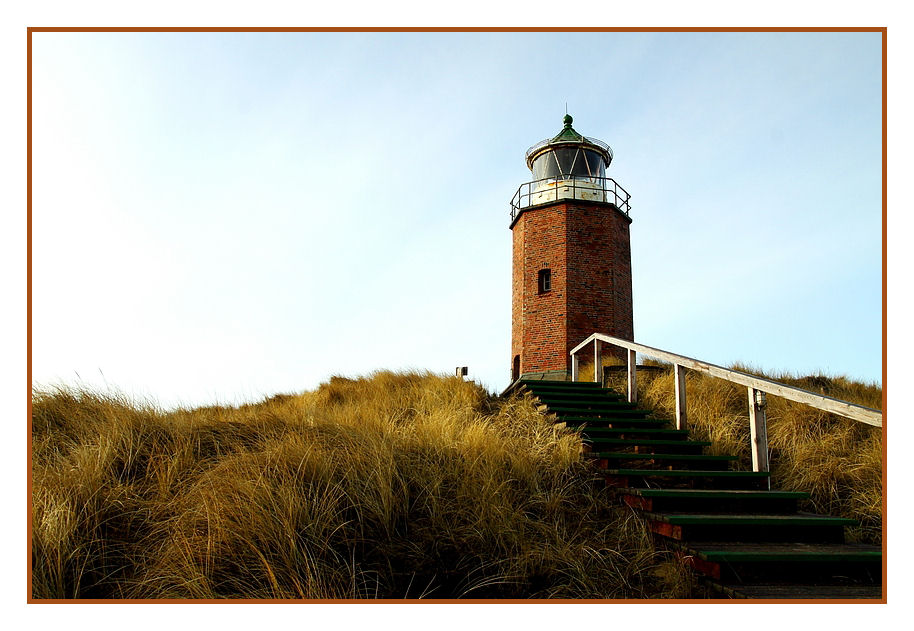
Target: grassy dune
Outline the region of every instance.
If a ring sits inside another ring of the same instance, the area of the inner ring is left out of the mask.
[[[528,398],[496,399],[472,383],[431,375],[380,373],[358,380],[334,378],[314,392],[277,396],[257,404],[166,412],[119,397],[80,391],[37,392],[33,398],[32,465],[32,582],[34,598],[695,598],[703,595],[686,571],[654,550],[640,521],[593,486],[591,473],[579,457],[578,435],[550,426]],[[812,493],[805,509],[855,518],[862,524],[849,532],[852,541],[881,542],[882,510],[881,430],[769,396],[769,437],[774,487]],[[748,426],[745,389],[691,372],[687,378],[690,430],[695,438],[713,440],[712,452],[739,454],[742,468],[749,468]],[[882,389],[842,378],[765,376],[871,407],[881,407]],[[672,375],[641,373],[638,384],[642,404],[670,417],[673,409]]]
[[[32,445],[33,504],[32,525],[33,597],[38,598],[641,598],[688,597],[694,594],[688,576],[654,552],[641,523],[592,486],[590,473],[579,457],[578,436],[549,426],[528,399],[497,400],[472,383],[432,375],[380,373],[358,380],[335,378],[312,393],[277,396],[258,404],[165,412],[121,398],[77,391],[38,392],[34,395]]]

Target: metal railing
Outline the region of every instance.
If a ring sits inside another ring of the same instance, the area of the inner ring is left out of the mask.
[[[548,138],[541,141],[528,148],[525,153],[525,157],[528,161],[538,152],[546,146],[553,145],[557,147],[568,146],[581,146],[585,149],[587,143],[594,145],[606,152],[610,163],[613,157],[613,152],[610,146],[605,141],[590,137],[582,136],[583,141],[560,141],[556,142],[554,138]]]
[[[686,412],[685,369],[693,370],[730,381],[747,387],[749,411],[750,437],[753,471],[769,471],[766,413],[766,394],[778,396],[847,418],[878,427],[883,426],[883,414],[878,410],[815,393],[781,383],[615,337],[594,333],[570,351],[572,362],[572,381],[577,381],[579,373],[579,361],[577,353],[592,343],[594,347],[595,381],[602,382],[602,376],[595,366],[602,366],[602,343],[627,349],[627,398],[629,402],[637,403],[636,353],[673,363],[674,370],[675,423],[677,429],[685,429],[687,417]]]
[[[630,210],[630,194],[613,179],[608,177],[575,176],[569,175],[565,179],[558,177],[545,178],[521,184],[511,200],[511,222],[515,220],[520,211],[536,205],[558,201],[564,199],[601,201],[611,203],[628,217]]]

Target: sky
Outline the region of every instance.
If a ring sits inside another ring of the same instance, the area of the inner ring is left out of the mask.
[[[615,157],[607,173],[630,192],[635,341],[724,366],[739,362],[767,371],[841,375],[881,383],[882,184],[881,39],[878,33],[607,33],[37,33],[33,35],[32,360],[35,386],[72,385],[115,389],[168,407],[252,401],[277,393],[311,390],[334,375],[357,377],[383,368],[452,374],[458,364],[492,392],[510,381],[511,275],[510,200],[519,185],[532,179],[523,159],[527,147],[560,131],[566,106],[578,131],[611,144]]]

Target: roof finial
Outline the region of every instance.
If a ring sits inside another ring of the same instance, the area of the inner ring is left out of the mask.
[[[571,128],[572,123],[573,119],[570,115],[566,113],[563,119],[564,125],[566,129]]]

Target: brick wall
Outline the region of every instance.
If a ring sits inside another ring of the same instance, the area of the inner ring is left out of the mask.
[[[533,208],[522,213],[513,226],[512,319],[512,360],[517,355],[521,355],[521,373],[571,369],[568,351],[596,331],[633,340],[631,269],[629,233],[630,219],[607,203],[566,200]],[[538,295],[537,274],[544,265],[552,270],[552,290]]]

